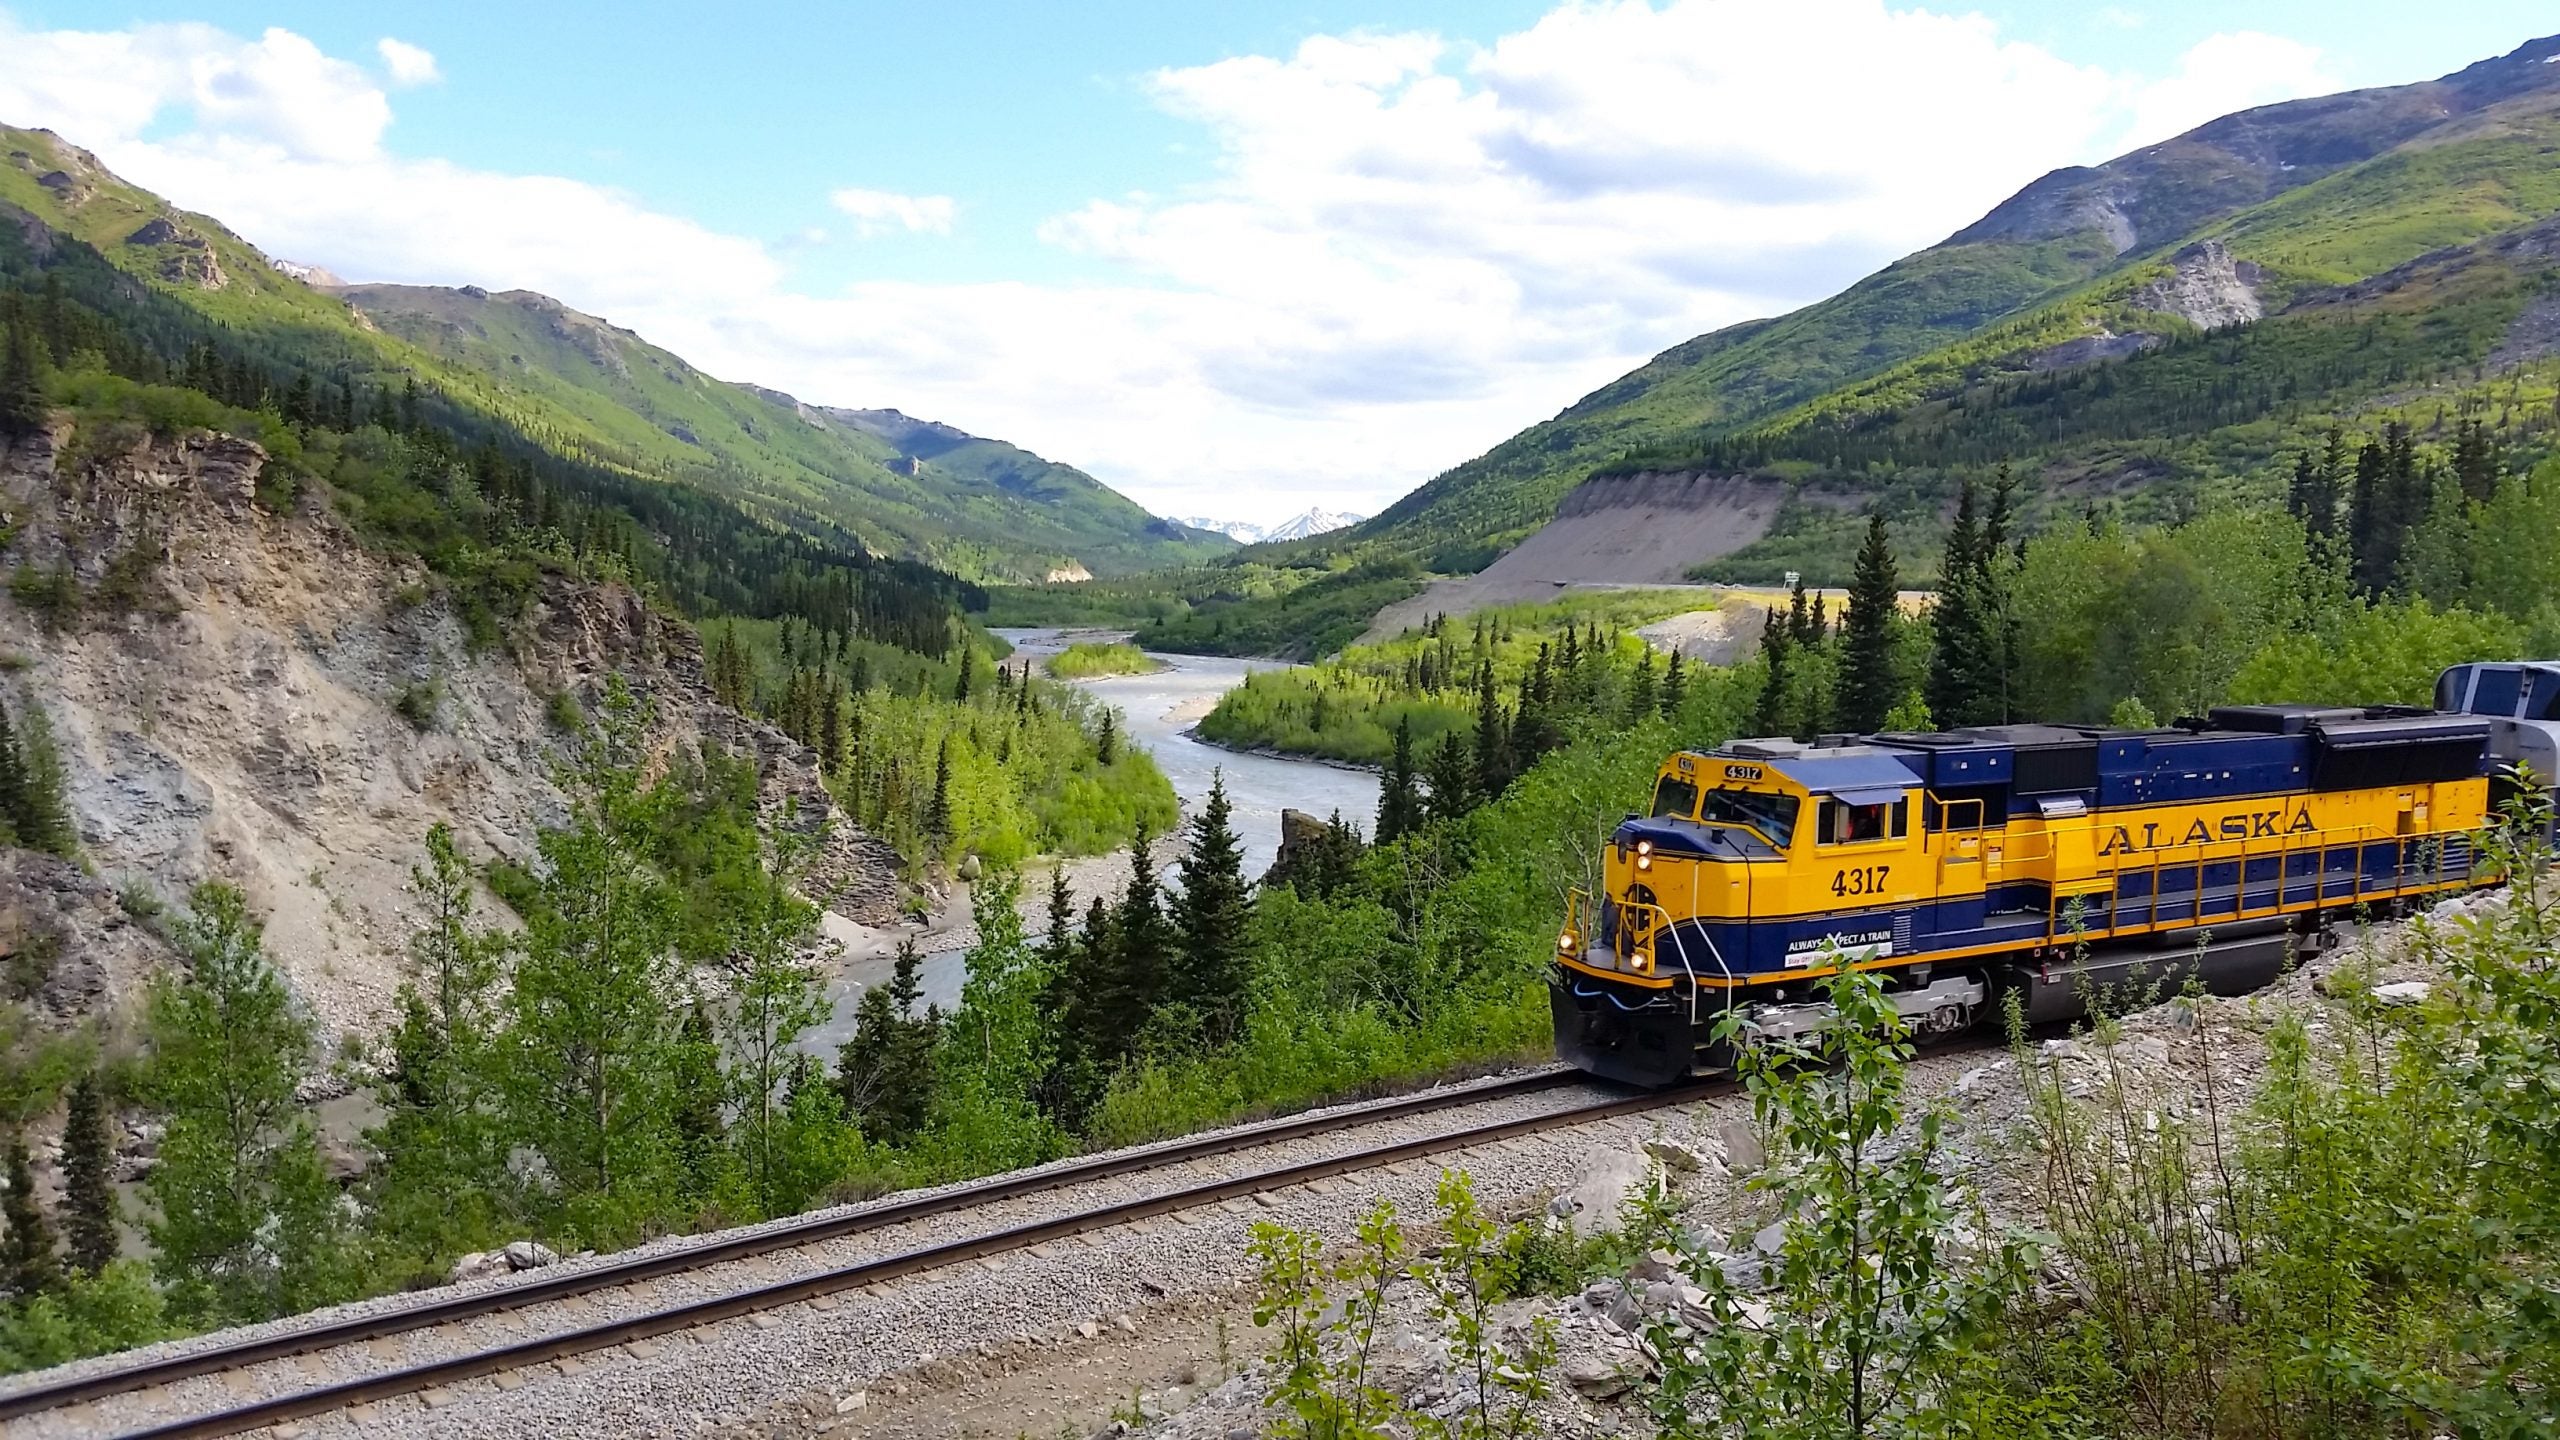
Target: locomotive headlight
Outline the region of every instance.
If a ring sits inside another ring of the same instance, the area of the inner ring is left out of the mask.
[[[1639,854],[1635,860],[1634,865],[1637,870],[1641,872],[1650,870],[1653,863],[1652,859],[1649,855]]]
[[[1572,953],[1576,947],[1576,936],[1569,928],[1559,933],[1557,946],[1560,953]]]
[[[1649,840],[1640,840],[1636,846],[1636,853],[1640,856],[1649,856],[1653,850],[1653,846]]]
[[[1635,848],[1635,868],[1640,871],[1649,871],[1652,865],[1652,855],[1653,847],[1650,841],[1639,841]]]

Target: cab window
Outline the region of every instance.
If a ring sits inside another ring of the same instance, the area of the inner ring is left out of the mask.
[[[1908,801],[1904,800],[1871,804],[1851,804],[1837,798],[1827,798],[1822,803],[1818,821],[1817,842],[1823,846],[1902,838],[1907,834]]]
[[[1786,849],[1791,842],[1801,803],[1797,796],[1720,788],[1706,792],[1702,817],[1707,823],[1743,826],[1755,830],[1776,849]]]
[[[1652,818],[1692,819],[1697,814],[1698,790],[1694,783],[1671,777],[1663,777],[1658,783],[1650,813]]]

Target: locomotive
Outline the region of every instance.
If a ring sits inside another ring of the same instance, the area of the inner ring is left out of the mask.
[[[1877,973],[1914,1039],[1946,1037],[2002,1013],[2013,993],[2030,1025],[2080,1017],[2093,996],[2200,982],[2212,993],[2240,994],[2273,980],[2290,956],[2320,948],[2335,917],[2491,883],[2474,838],[2515,788],[2560,772],[2560,662],[2482,662],[2445,671],[2432,707],[2233,706],[2156,730],[2021,723],[1941,732],[1746,740],[1666,759],[1648,810],[1616,826],[1602,862],[1601,893],[1572,892],[1549,984],[1560,1058],[1599,1076],[1654,1087],[1731,1069],[1735,1045],[1807,1038],[1827,1021],[1816,982],[1846,966]]]

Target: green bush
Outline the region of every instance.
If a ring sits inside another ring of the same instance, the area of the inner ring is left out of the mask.
[[[1164,664],[1128,643],[1079,642],[1068,646],[1048,661],[1047,668],[1051,675],[1063,681],[1151,673],[1165,668]]]
[[[424,732],[435,728],[443,696],[443,687],[440,679],[428,677],[413,680],[403,685],[396,694],[392,703],[393,710],[416,731]]]

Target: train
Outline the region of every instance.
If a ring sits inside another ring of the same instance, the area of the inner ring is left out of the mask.
[[[1572,891],[1549,977],[1557,1049],[1562,1060],[1600,1077],[1655,1088],[1732,1070],[1740,1045],[1810,1039],[1828,1022],[1818,982],[1847,966],[1878,974],[1909,1035],[1925,1043],[2003,1017],[2013,997],[2029,1025],[2080,1018],[2096,996],[2152,993],[2198,980],[2212,994],[2241,994],[2274,980],[2288,960],[2332,941],[2337,921],[2495,882],[2477,838],[2513,795],[2560,772],[2560,661],[2458,664],[2439,676],[2433,706],[2240,705],[2157,729],[2019,723],[1939,732],[1749,739],[1665,759],[1646,812],[1616,825],[1601,860],[1598,891]]]

